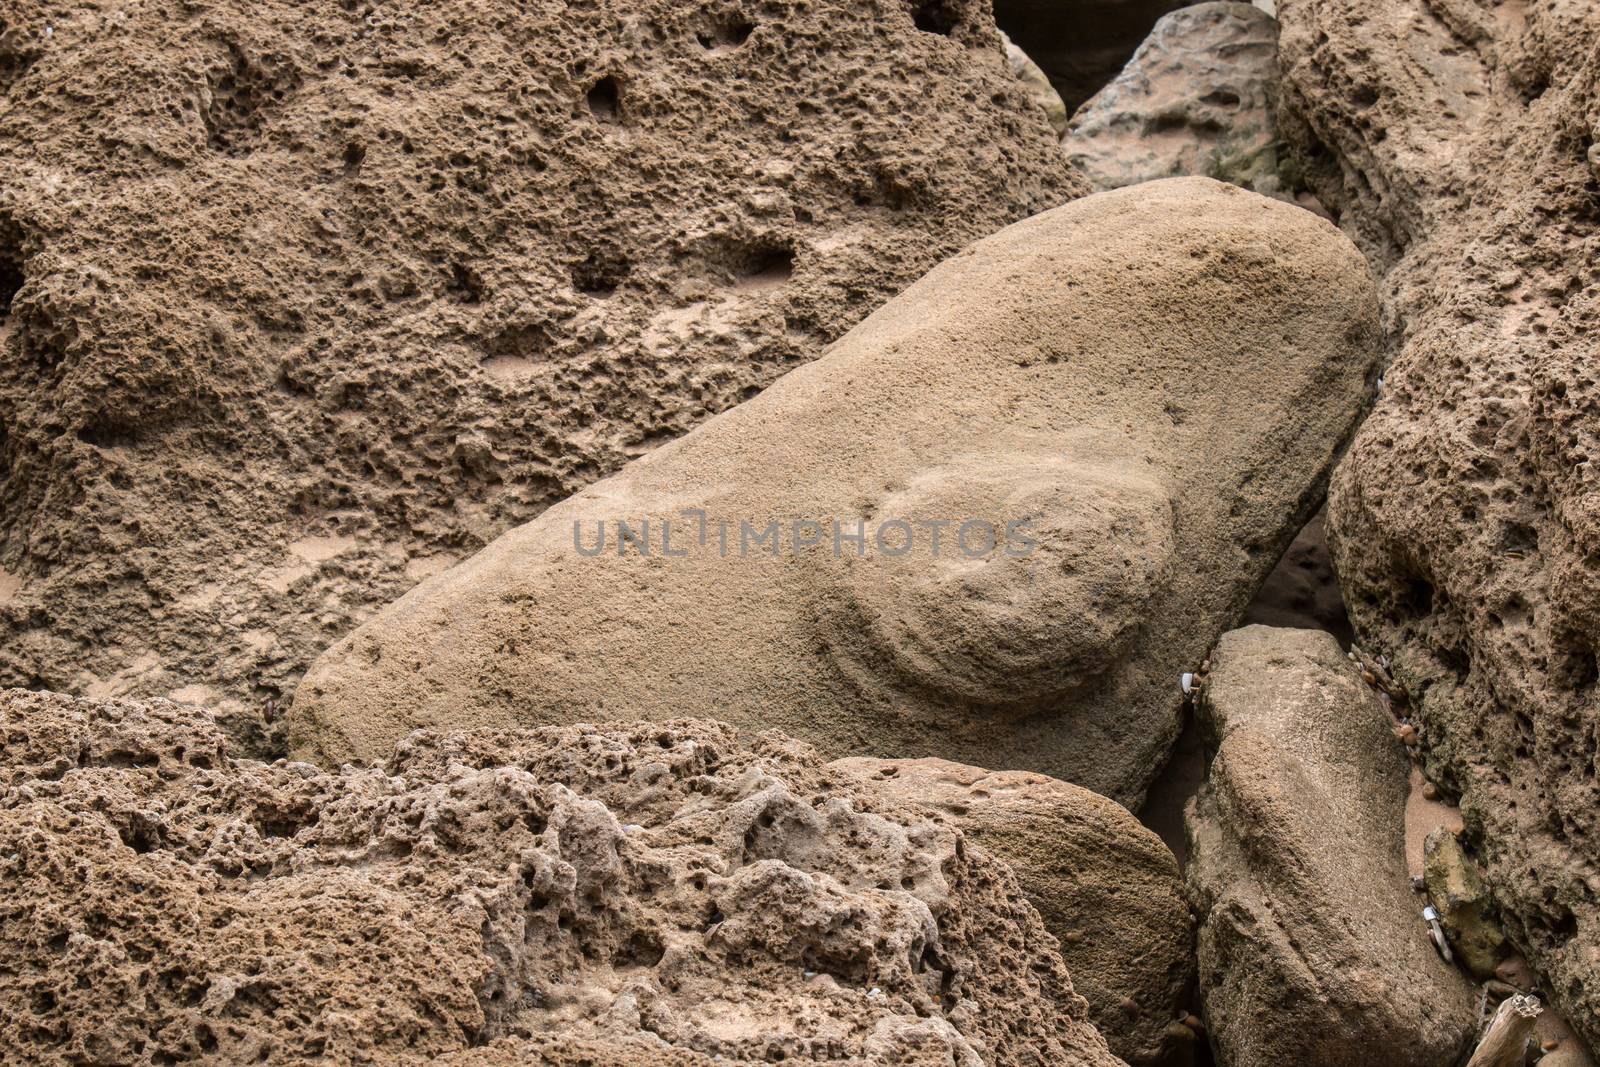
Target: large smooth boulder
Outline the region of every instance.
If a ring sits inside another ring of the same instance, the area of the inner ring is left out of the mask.
[[[206,712],[170,702],[101,702],[8,690],[0,699],[0,945],[7,977],[0,985],[0,1058],[8,1062],[422,1063],[455,1053],[460,1063],[669,1064],[813,1062],[895,1065],[1116,1067],[1039,918],[1003,864],[964,844],[959,830],[869,791],[775,733],[744,744],[727,727],[703,721],[413,736],[373,768],[326,774],[306,765],[238,760]]]
[[[1600,181],[1600,11],[1593,3],[1553,0],[1495,6],[1403,0],[1284,0],[1280,46],[1287,133],[1298,147],[1317,193],[1381,268],[1391,358],[1382,397],[1332,480],[1329,537],[1361,644],[1385,655],[1409,692],[1428,777],[1461,803],[1470,845],[1514,943],[1524,949],[1551,997],[1593,1046],[1600,1040],[1600,787],[1596,763],[1600,724],[1600,492],[1600,380],[1597,185]]]
[[[1179,9],[1161,18],[1123,70],[1075,113],[1062,142],[1070,160],[1097,189],[1109,189],[1163,177],[1202,174],[1271,195],[1282,189],[1278,168],[1276,123],[1277,23],[1271,16],[1248,3],[1215,0]]]
[[[1087,790],[1032,772],[992,771],[939,759],[884,759],[851,756],[830,765],[857,775],[865,788],[898,806],[931,808],[958,825],[969,842],[1005,860],[1059,944],[1078,993],[1088,1001],[1090,1017],[1114,1053],[1135,1067],[1191,1063],[1198,1037],[1176,1020],[1189,1010],[1194,983],[1193,926],[1179,868],[1170,850],[1121,805]]]
[[[1086,198],[1008,228],[948,260],[810,364],[744,404],[500,538],[472,560],[426,582],[322,656],[307,676],[290,711],[291,742],[304,757],[328,763],[378,756],[415,726],[542,724],[620,718],[668,719],[700,706],[739,726],[783,728],[829,754],[938,755],[982,766],[1039,770],[1135,806],[1180,729],[1178,678],[1234,620],[1317,500],[1328,465],[1371,394],[1375,302],[1365,264],[1333,227],[1303,211],[1205,179],[1182,179]]]
[[[1185,0],[994,0],[994,16],[1001,29],[1041,67],[1062,98],[1069,115],[1119,72],[1162,15],[1184,5]]]
[[[1380,1061],[1390,1067],[1453,1067],[1475,1030],[1475,988],[1431,947],[1404,857],[1404,815],[1410,764],[1384,710],[1328,632],[1251,626],[1225,634],[1215,650],[1198,711],[1215,752],[1206,784],[1185,813],[1190,843],[1187,877],[1199,918],[1198,962],[1205,1021],[1221,1062],[1231,1067],[1351,1067]]]
[[[972,240],[1085,192],[1025,89],[1008,71],[987,3],[946,0],[933,20],[900,0],[782,0],[754,5],[675,0],[518,3],[511,0],[81,4],[7,0],[0,28],[0,683],[101,695],[179,695],[242,718],[268,698],[284,698],[316,654],[417,582],[811,359],[882,302]]]

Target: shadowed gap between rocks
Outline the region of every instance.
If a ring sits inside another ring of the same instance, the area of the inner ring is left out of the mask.
[[[1319,510],[1299,532],[1247,608],[1241,625],[1261,624],[1277,627],[1324,630],[1335,635],[1341,647],[1348,650],[1354,638],[1326,540],[1323,510]],[[1163,840],[1184,868],[1188,862],[1184,828],[1184,808],[1206,780],[1206,755],[1192,707],[1185,709],[1184,726],[1163,771],[1152,784],[1137,817]],[[1198,664],[1173,667],[1177,671],[1196,668]]]

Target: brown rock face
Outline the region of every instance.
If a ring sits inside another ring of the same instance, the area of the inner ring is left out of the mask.
[[[0,947],[8,977],[0,986],[0,1058],[10,1062],[305,1062],[390,1062],[458,1055],[456,1062],[670,1064],[828,1060],[866,1063],[1115,1067],[1039,918],[1004,865],[964,845],[959,831],[860,788],[793,743],[769,734],[746,749],[727,728],[704,721],[516,733],[414,734],[380,766],[328,775],[306,765],[234,760],[222,735],[197,708],[167,703],[100,702],[13,691],[0,695]]]
[[[1253,626],[1227,633],[1216,647],[1198,711],[1216,748],[1208,780],[1186,813],[1190,842],[1188,882],[1199,917],[1198,962],[1206,1025],[1221,1061],[1231,1067],[1351,1067],[1378,1062],[1393,1067],[1452,1067],[1474,1033],[1474,988],[1430,946],[1403,855],[1408,762],[1384,712],[1329,633]]]
[[[1114,1053],[1133,1065],[1180,1065],[1191,1061],[1197,1037],[1174,1019],[1190,1006],[1194,980],[1193,929],[1181,876],[1172,853],[1120,804],[1068,783],[1030,772],[991,771],[938,759],[880,759],[857,757],[835,761],[831,766],[858,775],[864,787],[898,808],[928,807],[952,819],[969,841],[1006,861],[1059,944],[1076,990],[1088,1000],[1090,1017]]]
[[[1364,643],[1387,653],[1411,691],[1430,777],[1459,794],[1470,836],[1514,941],[1523,946],[1558,1004],[1592,1043],[1600,1040],[1600,903],[1600,786],[1596,780],[1600,722],[1596,659],[1600,643],[1600,438],[1600,358],[1595,341],[1600,320],[1600,11],[1591,3],[1557,0],[1489,6],[1416,0],[1289,0],[1280,8],[1285,98],[1322,198],[1386,273],[1384,300],[1393,353],[1384,393],[1332,482],[1330,538],[1353,620]]]
[[[1319,495],[1325,470],[1368,399],[1376,352],[1374,295],[1364,262],[1332,226],[1300,209],[1200,177],[1149,183],[1077,201],[1007,228],[942,264],[811,363],[758,396],[500,538],[477,556],[417,588],[321,657],[298,691],[289,724],[296,749],[321,763],[380,756],[411,728],[673,718],[702,705],[742,728],[780,728],[836,756],[869,753],[956,758],[975,765],[1039,770],[1135,806],[1180,729],[1178,674],[1234,622]]]
[[[939,0],[936,18],[901,0],[736,5],[668,0],[517,4],[499,0],[404,0],[375,7],[278,1],[195,5],[172,0],[120,7],[12,0],[0,29],[0,682],[91,693],[167,694],[226,702],[283,694],[313,656],[380,605],[514,525],[810,360],[875,306],[969,241],[1080,193],[1046,124],[1008,69],[985,3]]]

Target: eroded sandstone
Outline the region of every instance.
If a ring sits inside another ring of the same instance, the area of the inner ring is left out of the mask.
[[[8,978],[0,984],[0,1058],[18,1062],[388,1062],[682,1064],[817,1061],[885,1064],[1116,1066],[1043,925],[1007,868],[966,844],[955,828],[859,788],[849,775],[824,768],[806,748],[770,733],[746,747],[726,728],[707,721],[410,736],[379,765],[329,774],[305,764],[234,759],[224,736],[201,709],[165,702],[93,701],[8,690],[0,698],[0,943]]]

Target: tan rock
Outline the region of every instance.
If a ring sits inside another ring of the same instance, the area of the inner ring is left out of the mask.
[[[1007,229],[946,262],[835,345],[823,360],[500,539],[467,563],[428,581],[323,656],[298,692],[289,723],[297,752],[325,763],[379,755],[414,726],[535,724],[629,717],[667,719],[706,706],[737,726],[782,728],[835,756],[877,752],[1043,771],[1134,806],[1179,732],[1178,676],[1239,613],[1315,501],[1322,473],[1366,401],[1373,347],[1372,294],[1364,266],[1331,226],[1305,212],[1205,179],[1181,179],[1088,198]]]
[[[1276,123],[1277,23],[1270,15],[1247,3],[1213,0],[1178,9],[1160,19],[1124,69],[1075,113],[1062,143],[1071,161],[1097,189],[1115,188],[1163,177],[1203,174],[1273,196],[1285,190],[1278,171]]]
[[[1051,130],[1005,67],[987,4],[960,2],[931,25],[904,3],[837,0],[771,6],[650,0],[529,4],[500,0],[387,0],[381,5],[263,1],[217,5],[161,0],[113,6],[6,0],[0,57],[0,683],[106,695],[216,692],[234,716],[291,690],[314,655],[419,581],[813,358],[879,304],[973,239],[1083,193]]]
[[[1387,717],[1329,633],[1252,626],[1226,634],[1218,644],[1200,708],[1201,719],[1217,745],[1208,782],[1189,809],[1190,854],[1187,878],[1199,918],[1199,975],[1206,1024],[1220,1061],[1234,1067],[1294,1064],[1316,1067],[1380,1061],[1391,1067],[1451,1067],[1465,1050],[1475,1028],[1475,989],[1433,951],[1409,880],[1402,837],[1409,763],[1389,731]]]
[[[1334,478],[1329,505],[1330,541],[1361,643],[1386,653],[1411,693],[1428,775],[1459,801],[1507,931],[1543,976],[1555,1004],[1593,1044],[1600,1042],[1600,798],[1595,762],[1600,595],[1600,498],[1595,491],[1600,364],[1594,339],[1600,319],[1600,229],[1595,220],[1600,92],[1600,8],[1583,0],[1546,0],[1494,5],[1416,0],[1297,0],[1280,8],[1285,125],[1317,193],[1385,274],[1385,317],[1392,345],[1383,394]]]
[[[1191,1030],[1170,1025],[1190,1006],[1194,980],[1193,929],[1180,871],[1169,849],[1122,806],[1089,791],[1040,774],[1010,771],[990,771],[939,759],[879,759],[860,757],[837,760],[831,766],[857,774],[867,788],[899,807],[929,807],[951,818],[971,843],[1005,860],[1058,942],[1077,991],[1088,1001],[1090,1017],[1114,1053],[1134,1066],[1188,1063],[1196,1042]]]
[[[303,766],[235,760],[205,712],[173,703],[96,702],[10,690],[0,694],[0,948],[8,978],[0,984],[0,1060],[7,1062],[426,1062],[644,1065],[775,1062],[1116,1067],[1041,922],[1004,865],[965,845],[958,830],[860,788],[800,746],[770,733],[745,746],[728,728],[702,720],[508,733],[414,734],[378,766],[331,775]]]

